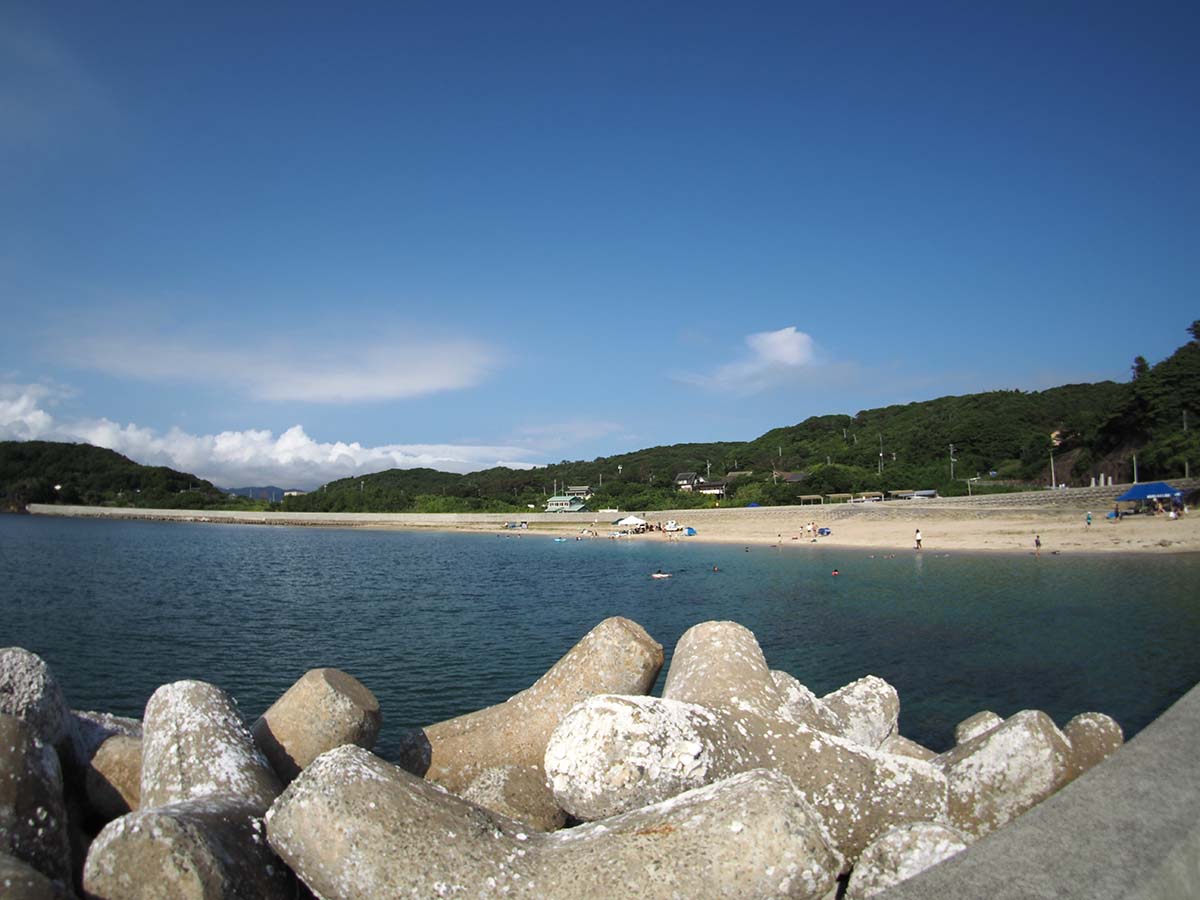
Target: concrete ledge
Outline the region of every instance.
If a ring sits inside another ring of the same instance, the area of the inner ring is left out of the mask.
[[[991,835],[959,855],[880,895],[888,900],[944,900],[983,897],[993,900],[1040,898],[1085,898],[1089,900],[1200,898],[1200,714],[1200,688],[1198,684],[1116,754],[1007,827]]]

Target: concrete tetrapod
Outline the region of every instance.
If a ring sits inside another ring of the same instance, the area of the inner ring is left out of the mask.
[[[971,842],[970,836],[948,826],[931,823],[915,823],[893,829],[866,848],[855,867],[847,885],[845,900],[864,900],[908,879],[966,849]]]
[[[143,724],[142,809],[109,822],[91,845],[84,869],[84,888],[89,897],[107,900],[168,897],[195,900],[242,898],[282,898],[289,895],[290,877],[265,844],[261,818],[280,790],[278,779],[254,744],[232,698],[218,687],[198,681],[182,681],[160,687],[148,701]]]
[[[54,749],[37,738],[31,725],[14,716],[0,713],[0,851],[11,855],[60,885],[69,885],[71,881],[71,859],[60,762]],[[0,896],[5,893],[0,882]]]
[[[1119,724],[1109,716],[1095,712],[1086,712],[1075,716],[1063,726],[1063,733],[1071,746],[1071,778],[1075,778],[1106,759],[1122,747],[1124,743],[1124,734]]]
[[[653,684],[663,663],[663,649],[640,625],[628,619],[614,616],[599,623],[533,685],[500,704],[405,734],[400,743],[400,765],[458,793],[486,769],[508,765],[541,767],[549,735],[572,706],[592,695],[605,693],[644,694]]]
[[[28,724],[36,738],[43,743],[55,747],[63,765],[70,767],[76,763],[74,741],[74,724],[60,687],[48,665],[37,655],[21,647],[0,648],[0,713],[12,715]]]
[[[0,849],[0,896],[7,900],[65,900],[69,895],[64,888],[49,879],[29,865]]]
[[[290,785],[266,816],[269,843],[315,893],[328,900],[408,896],[508,896],[546,898],[611,897],[668,898],[714,896],[820,898],[832,893],[842,860],[831,847],[819,817],[784,775],[766,770],[754,771],[618,817],[549,834],[524,832],[516,822],[487,811],[355,747],[346,745],[322,755]]]
[[[141,742],[142,728],[139,720],[93,711],[72,711],[75,729],[78,758],[85,761],[84,788],[89,813],[101,825],[140,807],[140,793],[142,746]]]
[[[566,815],[556,804],[540,766],[504,766],[486,770],[460,793],[461,797],[484,808],[505,815],[526,825],[532,830],[543,832],[554,831],[566,825]]]
[[[307,671],[253,724],[252,733],[256,742],[285,784],[295,778],[303,768],[323,752],[346,743],[352,743],[370,750],[374,747],[382,722],[379,704],[374,694],[352,675],[334,668],[320,668]]]
[[[851,863],[871,840],[893,827],[910,822],[944,820],[947,804],[946,776],[928,762],[879,752],[821,732],[780,713],[785,708],[753,633],[732,622],[710,622],[697,625],[684,634],[676,647],[662,699],[608,695],[592,698],[573,709],[553,735],[546,749],[545,768],[558,804],[569,813],[585,820],[622,812],[751,769],[766,767],[787,774],[824,818],[837,848]]]
[[[934,759],[932,763],[945,772],[949,782],[949,821],[958,828],[977,837],[985,835],[1015,818],[1059,790],[1071,779],[1071,747],[1054,723],[1043,711],[1025,710]]]

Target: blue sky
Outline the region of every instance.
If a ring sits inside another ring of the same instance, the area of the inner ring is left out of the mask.
[[[309,488],[334,477],[418,464],[455,471],[596,457],[664,443],[744,439],[816,415],[997,388],[1039,389],[1067,382],[1126,379],[1135,354],[1157,362],[1187,340],[1200,282],[1200,7],[1193,3],[497,4],[70,4],[8,0],[0,13],[0,438],[85,440],[234,486],[261,482]]]

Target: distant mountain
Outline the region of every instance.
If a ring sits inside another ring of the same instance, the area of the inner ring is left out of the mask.
[[[280,503],[284,500],[285,489],[274,486],[263,486],[261,487],[245,487],[225,489],[227,493],[256,500],[263,500],[273,503]]]

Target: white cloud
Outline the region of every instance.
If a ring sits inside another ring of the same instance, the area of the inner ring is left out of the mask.
[[[164,433],[132,424],[121,425],[105,418],[58,422],[41,405],[53,396],[53,389],[40,385],[0,384],[0,439],[83,442],[112,449],[140,463],[165,466],[192,473],[225,487],[269,484],[310,489],[332,479],[396,468],[426,467],[463,473],[501,465],[517,468],[533,468],[532,451],[518,446],[431,444],[394,444],[371,447],[355,442],[318,442],[309,437],[299,424],[277,436],[268,430],[228,431],[213,435],[194,435],[175,428]]]
[[[798,331],[794,325],[774,331],[750,334],[744,340],[749,352],[741,359],[722,365],[710,374],[684,374],[676,376],[680,380],[706,388],[742,394],[755,393],[794,381],[812,368],[816,362],[817,350],[814,341],[808,334]]]
[[[319,347],[288,345],[245,347],[209,341],[199,346],[160,336],[119,336],[109,335],[59,339],[58,344],[74,365],[116,376],[147,380],[222,384],[255,400],[321,403],[353,403],[410,398],[450,390],[463,389],[479,384],[497,363],[498,354],[489,346],[468,338],[437,341],[363,341],[330,349],[328,340]]]

